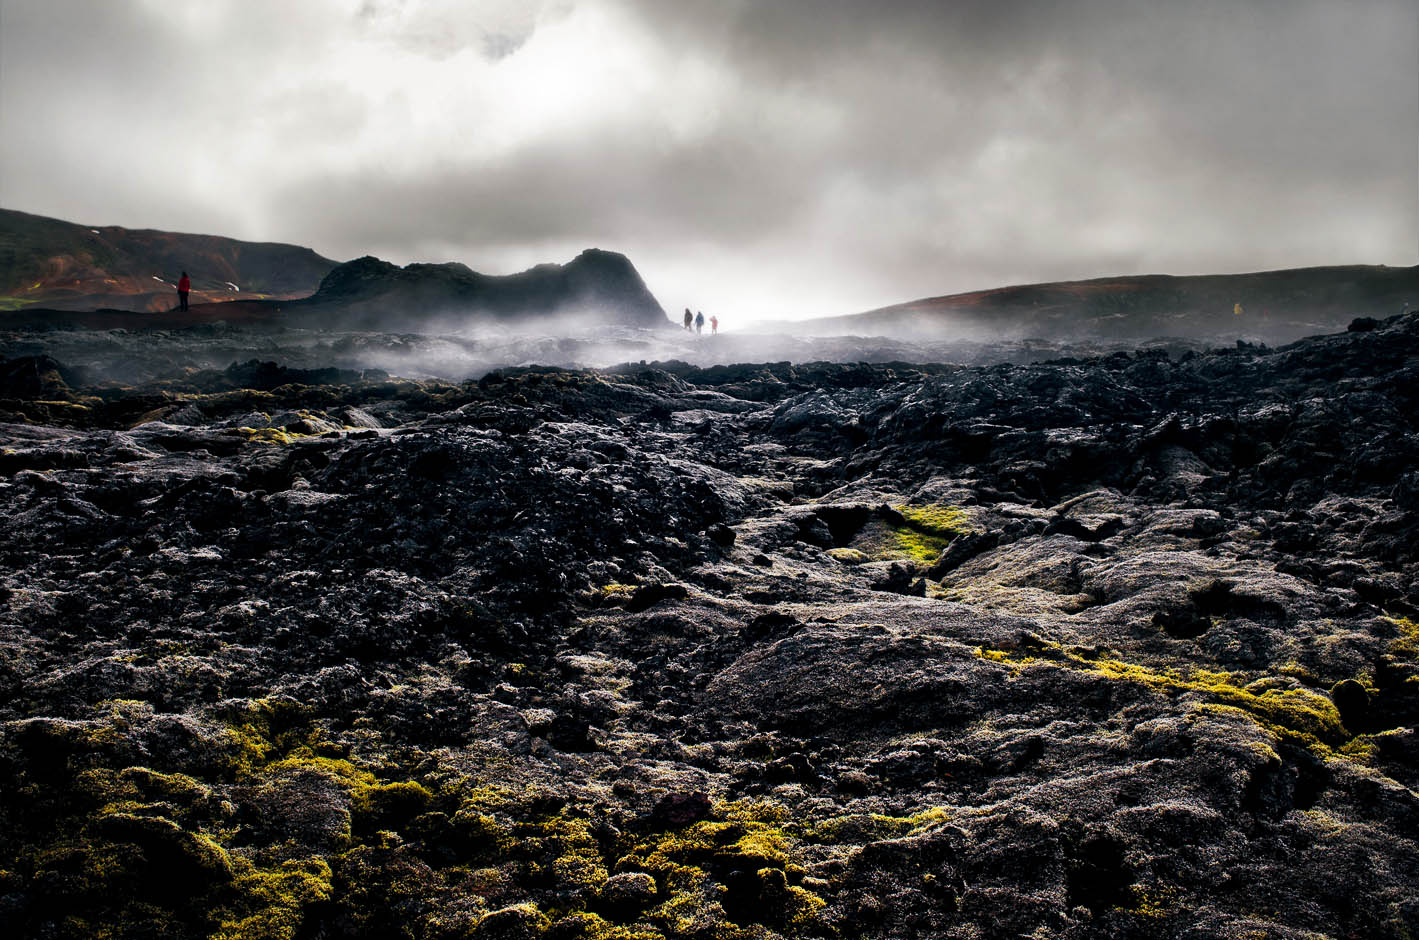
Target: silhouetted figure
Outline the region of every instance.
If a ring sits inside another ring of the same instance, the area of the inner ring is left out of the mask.
[[[684,312],[683,323],[684,329],[687,331],[691,330],[693,317],[691,310],[687,307]]]
[[[705,319],[702,312],[699,312],[695,319],[695,329],[697,334],[702,334],[703,327],[705,322]]]
[[[187,272],[183,271],[177,285],[179,304],[179,310],[186,313],[189,309],[189,303],[190,281]]]
[[[717,335],[718,322],[717,315],[712,315],[710,318],[710,323],[712,330],[712,335]]]

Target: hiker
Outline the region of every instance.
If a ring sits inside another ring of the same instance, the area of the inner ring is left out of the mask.
[[[691,330],[693,317],[691,310],[687,307],[684,312],[683,323],[684,329],[687,331]]]
[[[189,301],[190,281],[187,272],[183,271],[177,284],[177,288],[179,303],[179,310],[186,313],[189,309]]]
[[[703,327],[705,322],[705,319],[702,312],[699,312],[695,319],[695,328],[697,334],[702,334]]]
[[[712,335],[717,335],[717,331],[718,323],[717,315],[711,315],[710,322],[712,330]]]

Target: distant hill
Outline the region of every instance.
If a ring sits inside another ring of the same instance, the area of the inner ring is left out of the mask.
[[[794,333],[818,335],[958,336],[969,339],[1040,337],[1046,339],[1143,339],[1166,336],[1191,337],[1249,335],[1271,342],[1287,342],[1305,335],[1342,329],[1356,316],[1386,317],[1419,305],[1419,268],[1356,265],[1297,269],[1233,275],[1181,276],[1129,276],[1006,287],[919,300],[852,315],[793,323]]]
[[[328,273],[312,298],[284,306],[285,316],[292,323],[308,326],[405,331],[458,328],[489,323],[507,325],[545,318],[567,318],[571,324],[600,323],[649,327],[669,326],[667,315],[625,255],[589,248],[567,264],[543,264],[517,274],[502,276],[480,274],[461,264],[412,264],[402,267],[368,256],[338,266]]]
[[[534,319],[571,318],[571,322],[656,327],[670,322],[629,259],[618,253],[589,248],[567,264],[542,264],[515,275],[483,275],[460,263],[395,265],[369,256],[340,264],[299,246],[110,226],[95,228],[10,210],[0,210],[0,321],[9,326],[71,325],[100,329],[134,327],[175,328],[211,322],[288,324],[312,328],[364,329],[405,332],[453,329],[487,323],[509,325]],[[192,280],[191,313],[177,313],[175,281],[184,269]]]
[[[244,242],[224,237],[129,229],[116,226],[92,227],[0,208],[0,311],[32,307],[87,312],[102,308],[153,312],[169,310],[176,305],[175,285],[181,271],[187,270],[192,282],[192,304],[234,300],[279,300],[309,296],[336,263],[307,248],[285,244]]]

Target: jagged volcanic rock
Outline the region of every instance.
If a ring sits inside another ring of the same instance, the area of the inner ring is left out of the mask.
[[[1404,937],[1419,929],[1419,473],[1419,314],[1272,350],[1250,346],[1172,356],[1161,350],[988,367],[794,363],[582,371],[510,368],[461,385],[252,363],[156,387],[71,386],[65,399],[7,398],[0,471],[0,917],[22,936],[559,937]]]

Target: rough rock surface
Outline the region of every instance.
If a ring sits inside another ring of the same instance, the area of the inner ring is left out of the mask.
[[[21,937],[321,937],[1407,937],[1419,930],[1419,314],[1274,350],[1248,346],[1170,357],[1164,350],[986,368],[809,364],[589,371],[512,369],[460,385],[254,363],[149,387],[77,386],[54,360],[8,363],[0,439],[0,919]]]

